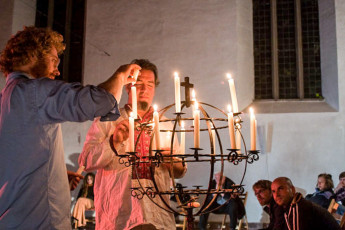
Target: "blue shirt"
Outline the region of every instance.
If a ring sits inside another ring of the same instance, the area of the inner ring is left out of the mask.
[[[66,121],[80,122],[93,119],[95,117],[105,115],[115,108],[118,115],[119,115],[116,99],[104,89],[93,86],[82,86],[78,83],[67,83],[46,78],[32,79],[24,73],[14,72],[7,76],[6,84],[0,95],[0,229],[71,229],[70,216],[70,206],[71,202],[64,155],[60,123]]]

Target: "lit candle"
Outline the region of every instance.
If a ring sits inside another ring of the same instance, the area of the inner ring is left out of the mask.
[[[232,103],[233,112],[236,113],[238,113],[238,107],[236,91],[234,83],[234,79],[230,76],[232,75],[228,73],[227,75],[229,84],[230,91]]]
[[[211,130],[213,143],[214,155],[216,152],[216,135],[215,130],[212,124],[211,126]]]
[[[229,104],[228,107],[228,112],[229,110],[228,117],[228,121],[229,133],[230,139],[231,149],[236,149],[235,132],[234,125],[233,114],[231,110],[231,106]]]
[[[166,140],[165,147],[169,147],[171,144],[171,131],[168,131],[166,136]]]
[[[192,99],[190,100],[195,101],[196,101],[196,94],[194,88],[192,91]]]
[[[250,109],[250,128],[251,144],[251,150],[256,150],[256,128],[254,111],[251,107]]]
[[[133,152],[135,151],[134,138],[134,119],[132,111],[130,114],[129,121],[129,152]]]
[[[241,146],[242,140],[240,130],[238,129],[235,134],[236,144],[236,149],[238,149],[240,150],[236,152],[239,154],[241,154]],[[235,123],[239,123],[240,121],[240,119],[238,118],[236,118]]]
[[[198,109],[198,104],[195,100],[194,111],[193,110],[194,125],[194,148],[199,148],[200,146],[200,111]]]
[[[154,132],[155,138],[156,150],[160,150],[160,137],[159,120],[159,115],[157,111],[157,105],[152,106],[154,107],[153,120],[154,118]]]
[[[180,93],[180,79],[177,72],[174,73],[175,77],[174,79],[175,85],[175,103],[176,113],[180,113],[181,112],[181,108]]]
[[[185,154],[185,134],[184,121],[182,121],[181,124],[181,132],[182,130],[181,135],[180,148],[181,150],[181,152],[180,150],[181,154]]]
[[[136,88],[134,84],[135,83],[132,83],[131,90],[132,102],[132,106],[133,118],[136,119],[137,119],[137,97]]]
[[[192,91],[192,99],[191,97],[192,105],[192,110],[194,111],[195,110],[194,105],[194,104],[196,101],[196,93],[194,89]],[[193,120],[193,124],[194,126],[194,122]]]

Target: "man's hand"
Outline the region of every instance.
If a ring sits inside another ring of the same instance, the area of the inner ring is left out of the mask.
[[[141,67],[135,64],[127,64],[119,67],[116,71],[109,79],[102,83],[98,85],[99,87],[103,88],[113,95],[116,99],[119,104],[121,98],[122,90],[123,86],[129,83],[134,82],[135,82],[135,79],[131,76],[135,75],[133,74],[142,68]]]
[[[70,171],[67,170],[67,172],[70,188],[71,191],[75,189],[78,185],[81,179],[85,178],[80,174]]]
[[[182,159],[180,158],[176,157],[172,157],[173,165],[173,169],[174,177],[176,178],[180,178],[184,175],[185,169],[183,164],[182,163]],[[167,156],[170,155],[170,151],[171,151],[170,147],[163,147],[165,148],[161,148],[162,152],[161,152],[163,156]],[[168,163],[164,163],[164,166],[168,168],[170,171],[171,165],[172,164],[170,162],[171,158],[165,157],[164,160],[164,161]],[[175,155],[174,153],[173,152],[173,156]],[[176,156],[178,156],[178,154],[176,154]]]
[[[117,124],[115,128],[115,130],[113,134],[113,141],[115,147],[117,143],[118,144],[128,139],[129,135],[129,120],[123,120]]]

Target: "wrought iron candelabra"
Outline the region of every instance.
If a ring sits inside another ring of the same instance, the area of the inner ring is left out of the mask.
[[[163,115],[176,104],[169,105],[160,111],[160,123],[167,122],[173,123],[173,128],[170,130],[159,130],[162,132],[171,132],[170,155],[163,155],[161,150],[152,149],[154,136],[159,134],[153,132],[152,127],[152,122],[141,123],[137,128],[140,132],[135,144],[135,150],[141,134],[144,132],[152,132],[148,156],[138,156],[136,152],[126,152],[126,154],[118,154],[119,162],[128,167],[133,167],[136,171],[138,165],[143,164],[150,165],[151,176],[155,174],[155,168],[162,167],[161,164],[169,164],[180,163],[185,164],[189,163],[210,162],[210,171],[208,181],[208,188],[202,189],[201,185],[193,185],[191,190],[183,186],[176,186],[174,174],[170,166],[170,172],[172,188],[167,191],[161,191],[158,187],[154,176],[152,176],[153,187],[143,187],[138,178],[139,187],[131,187],[132,196],[141,199],[146,196],[156,205],[168,212],[173,213],[187,217],[187,229],[192,230],[194,227],[194,217],[206,213],[214,211],[208,209],[216,199],[216,194],[242,194],[244,190],[242,182],[245,176],[247,165],[259,159],[259,150],[248,150],[241,131],[242,124],[241,113],[235,113],[235,131],[240,133],[241,138],[244,148],[244,153],[239,149],[227,149],[226,153],[223,148],[218,130],[227,129],[227,125],[216,126],[216,122],[227,124],[228,118],[222,118],[210,117],[204,107],[211,108],[217,110],[226,117],[226,113],[216,107],[206,103],[199,102],[199,108],[203,116],[199,122],[206,122],[206,128],[200,130],[200,132],[208,132],[210,139],[211,153],[203,153],[203,148],[190,148],[189,152],[184,154],[174,155],[174,140],[179,132],[193,132],[193,129],[178,129],[178,125],[183,121],[191,121],[193,118],[184,117],[183,109],[189,108],[192,104],[190,96],[190,89],[194,87],[189,81],[189,77],[185,77],[185,82],[181,82],[181,86],[185,87],[185,101],[181,101],[181,113],[174,113],[175,119],[163,118]],[[244,172],[240,183],[232,186],[226,189],[219,187],[212,189],[211,184],[214,175],[215,163],[220,161],[221,169],[221,175],[220,182],[222,180],[225,163],[236,165],[244,162]],[[175,196],[178,204],[178,207],[172,207],[167,201],[171,196]],[[213,129],[219,146],[218,154],[214,151],[214,140],[212,136]],[[205,201],[198,203],[200,195],[205,195]],[[158,204],[154,199],[160,199],[164,205]],[[206,203],[207,199],[213,196],[211,203]],[[227,201],[221,206],[217,209],[228,203]]]

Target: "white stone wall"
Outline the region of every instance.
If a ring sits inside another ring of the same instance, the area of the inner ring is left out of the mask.
[[[86,38],[84,80],[84,84],[98,84],[112,74],[119,65],[130,62],[133,58],[148,58],[158,66],[161,83],[156,92],[155,102],[160,108],[173,103],[173,71],[178,71],[181,76],[189,76],[194,84],[198,100],[214,105],[221,109],[225,109],[230,100],[228,85],[225,76],[225,72],[231,72],[235,78],[240,110],[251,104],[254,90],[251,0],[193,0],[173,1],[151,0],[142,1],[126,0],[104,0],[100,1],[90,0],[87,4]],[[249,193],[247,205],[247,215],[249,222],[259,222],[262,217],[262,211],[251,189],[252,184],[260,179],[273,179],[279,176],[289,176],[298,189],[305,194],[313,192],[318,174],[324,172],[332,173],[336,185],[338,174],[345,170],[344,161],[345,157],[344,122],[344,66],[345,60],[344,49],[345,1],[335,0],[336,25],[337,77],[334,90],[338,90],[339,112],[319,113],[299,113],[257,114],[259,138],[258,145],[262,151],[259,161],[247,166],[247,172],[243,182]],[[76,168],[75,162],[82,148],[90,122],[84,123],[63,123],[66,162],[71,170]],[[185,185],[206,184],[205,178],[209,175],[209,164],[190,164],[188,174],[181,180]],[[241,179],[244,169],[243,165],[237,166],[226,164],[225,173],[238,183]],[[241,117],[244,121],[243,133],[249,146],[249,136],[248,117],[246,113]],[[11,26],[6,34],[0,33],[0,43],[4,44],[15,27]],[[225,149],[229,146],[226,130],[222,130],[222,143]],[[209,151],[208,137],[203,134],[202,143],[205,152]],[[11,17],[5,18],[1,12],[0,25],[8,26]],[[320,0],[321,4],[331,4],[332,1]],[[187,145],[193,146],[192,138],[189,138]],[[211,115],[220,116],[213,111],[208,110]],[[0,0],[0,6],[9,1]],[[127,102],[125,94],[121,103]],[[327,50],[322,55],[327,55]],[[219,169],[218,163],[215,169]]]

